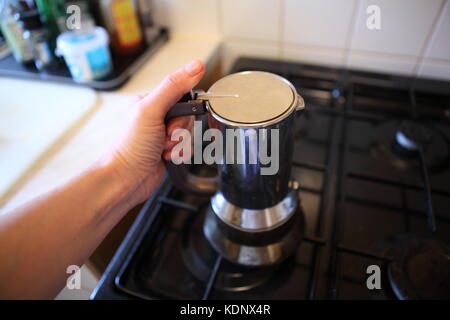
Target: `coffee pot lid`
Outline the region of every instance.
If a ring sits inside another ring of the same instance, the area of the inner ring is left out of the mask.
[[[245,71],[226,76],[214,83],[208,91],[208,102],[210,110],[214,116],[219,116],[219,120],[223,120],[245,125],[246,124],[271,124],[285,117],[296,109],[296,105],[297,95],[294,87],[285,79],[277,75],[268,72],[256,71]]]

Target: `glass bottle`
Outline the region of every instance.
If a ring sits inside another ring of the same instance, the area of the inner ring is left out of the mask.
[[[153,16],[153,12],[154,8],[153,1],[149,0],[137,0],[137,4],[139,15],[146,44],[148,45],[152,43],[156,39],[159,34],[160,29],[155,23]]]
[[[143,37],[138,18],[135,1],[131,0],[100,0],[100,10],[103,23],[108,31],[111,39],[111,47],[114,52],[119,55],[132,55],[143,49]]]
[[[37,69],[40,70],[50,67],[54,59],[52,52],[50,49],[49,40],[40,18],[38,10],[29,10],[17,14],[17,18],[20,22],[24,31],[23,33],[23,37],[30,45],[32,49],[34,61]]]
[[[41,20],[48,30],[49,32],[49,41],[51,50],[54,50],[56,46],[56,37],[61,33],[67,31],[66,24],[66,7],[65,0],[35,0],[39,13]]]
[[[0,27],[7,43],[11,50],[16,61],[19,63],[25,64],[32,63],[33,59],[33,53],[31,47],[27,41],[23,37],[23,31],[22,27],[19,22],[15,19],[14,15],[17,8],[14,7],[10,1],[4,1],[1,3],[2,7],[0,10]]]
[[[51,33],[57,35],[62,32],[66,31],[66,11],[65,13],[66,7],[65,0],[35,0],[42,22],[50,29]]]

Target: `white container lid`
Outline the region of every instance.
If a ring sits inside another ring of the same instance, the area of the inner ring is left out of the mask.
[[[57,50],[56,54],[60,56],[68,54],[72,54],[76,52],[84,52],[100,46],[107,46],[109,43],[109,37],[105,29],[101,27],[96,27],[91,30],[84,31],[68,31],[63,33],[58,36],[57,41]]]

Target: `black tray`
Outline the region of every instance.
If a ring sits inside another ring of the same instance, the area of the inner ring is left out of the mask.
[[[126,57],[119,57],[112,55],[114,70],[110,75],[102,79],[81,84],[74,82],[67,67],[63,61],[59,61],[53,69],[43,72],[39,72],[33,65],[27,66],[17,63],[11,54],[0,60],[0,76],[6,76],[49,81],[87,86],[99,90],[111,90],[116,89],[123,85],[147,60],[151,56],[168,40],[168,33],[167,29],[162,28],[157,38],[140,52],[135,55]]]

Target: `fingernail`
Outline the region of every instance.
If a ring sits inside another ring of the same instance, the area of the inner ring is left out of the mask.
[[[184,69],[190,76],[194,76],[196,75],[202,70],[203,66],[201,61],[199,60],[194,60],[185,65]]]

